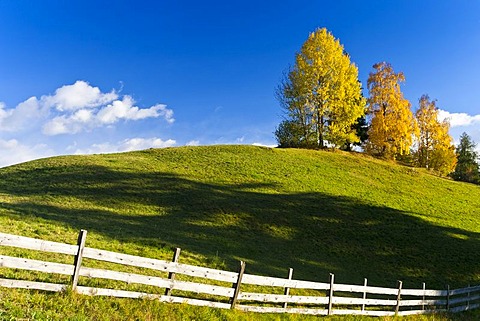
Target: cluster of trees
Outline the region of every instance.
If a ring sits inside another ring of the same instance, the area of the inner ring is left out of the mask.
[[[447,120],[439,121],[436,101],[425,95],[420,98],[416,112],[412,112],[410,102],[404,97],[400,87],[405,78],[403,72],[396,73],[390,63],[384,62],[375,64],[367,82],[368,97],[362,96],[362,86],[358,78],[358,69],[351,61],[340,42],[323,27],[311,33],[295,57],[295,63],[285,75],[276,92],[277,98],[285,112],[285,117],[274,132],[280,147],[315,148],[331,147],[351,150],[352,145],[362,146],[363,150],[372,155],[388,159],[408,161],[417,166],[432,169],[446,175],[452,173],[455,179],[467,180],[463,174],[467,170],[459,168],[463,157],[474,158],[476,166],[476,174],[471,164],[466,166],[472,173],[467,175],[469,181],[478,180],[478,169],[477,156],[471,146],[473,142],[466,148],[470,151],[468,155],[461,154],[459,148],[455,149],[453,140],[449,133],[449,124]]]

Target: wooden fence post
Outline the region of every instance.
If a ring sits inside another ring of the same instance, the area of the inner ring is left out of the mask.
[[[446,301],[446,308],[447,312],[449,311],[450,307],[450,287],[448,284],[446,287],[447,292]]]
[[[395,310],[395,315],[397,315],[399,311],[400,304],[401,298],[402,282],[403,281],[398,281],[398,287],[397,302]]]
[[[168,277],[168,278],[171,282],[172,280],[171,287],[165,289],[165,294],[166,296],[170,296],[171,294],[173,283],[173,282],[175,278],[175,272],[169,272]],[[172,262],[176,263],[178,262],[181,250],[180,248],[176,248],[172,259]]]
[[[362,304],[362,312],[365,311],[365,306],[366,306],[365,302],[367,295],[366,289],[367,285],[367,278],[364,278],[364,287],[363,298],[364,302]]]
[[[329,293],[328,310],[328,315],[331,315],[332,313],[333,300],[333,296],[334,290],[333,292],[334,280],[334,274],[332,273],[330,273],[330,288]]]
[[[425,298],[426,284],[424,281],[422,284],[423,293],[422,300],[422,310],[425,310]]]
[[[467,300],[467,303],[466,310],[469,310],[470,306],[470,294],[471,296],[470,288],[470,284],[468,284]]]
[[[237,298],[240,291],[240,287],[243,276],[245,269],[245,263],[244,261],[240,261],[240,266],[238,274],[237,282],[232,285],[232,286],[234,289],[234,294],[231,300],[231,309],[234,309],[236,304]]]
[[[78,285],[79,274],[82,262],[83,256],[83,250],[84,250],[87,233],[87,230],[81,230],[79,234],[77,242],[78,248],[77,254],[75,255],[74,262],[74,271],[71,279],[72,285],[72,291],[76,291],[77,283]]]
[[[293,268],[289,268],[288,280],[292,280],[293,274]],[[289,291],[290,289],[289,287],[285,287],[284,291],[284,295],[286,296],[289,295]],[[287,302],[284,302],[283,307],[284,308],[286,309],[287,307]]]

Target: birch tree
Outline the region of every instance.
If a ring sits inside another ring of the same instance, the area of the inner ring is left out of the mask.
[[[452,137],[449,134],[449,124],[448,120],[439,121],[438,116],[438,109],[435,101],[431,101],[428,95],[423,95],[419,100],[419,107],[415,114],[416,120],[418,127],[417,148],[414,154],[417,166],[433,169],[445,175],[449,174],[455,169],[456,161],[455,148]]]
[[[371,122],[368,134],[369,139],[366,145],[366,151],[371,154],[394,159],[399,155],[404,155],[409,154],[413,141],[414,135],[417,131],[414,117],[410,109],[410,102],[404,98],[403,94],[400,88],[400,83],[406,81],[403,73],[395,73],[392,66],[386,62],[382,62],[374,65],[375,72],[370,73],[367,84],[369,93],[369,97],[367,100],[369,112],[371,116]]]
[[[312,32],[301,48],[300,52],[296,54],[295,64],[284,78],[277,91],[277,97],[286,113],[286,118],[277,130],[276,135],[280,145],[289,146],[288,142],[282,141],[278,134],[282,133],[284,138],[293,136],[284,132],[291,127],[295,129],[295,135],[302,135],[293,139],[300,147],[323,148],[327,142],[336,146],[341,146],[348,142],[352,143],[360,141],[352,125],[365,114],[365,100],[361,94],[361,85],[358,79],[358,70],[355,64],[351,63],[350,58],[338,40],[324,28]]]

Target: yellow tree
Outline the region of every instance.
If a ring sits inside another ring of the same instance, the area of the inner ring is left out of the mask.
[[[440,121],[438,118],[438,109],[435,101],[431,101],[428,95],[423,95],[419,100],[419,107],[415,114],[418,127],[417,145],[417,149],[415,153],[415,159],[418,166],[436,170],[445,175],[449,174],[455,169],[456,161],[455,147],[452,138],[449,134],[449,124],[447,120]]]
[[[416,130],[415,120],[410,109],[410,104],[408,100],[404,98],[400,88],[400,83],[406,80],[403,73],[395,73],[391,65],[385,62],[381,62],[374,65],[375,72],[370,73],[368,80],[369,97],[367,100],[369,113],[371,116],[371,124],[368,135],[369,139],[365,147],[367,152],[374,155],[395,159],[396,156],[409,154],[410,150]]]
[[[350,60],[339,41],[323,27],[311,33],[296,56],[295,64],[277,90],[277,96],[287,113],[287,118],[277,130],[276,134],[281,146],[282,144],[280,137],[294,137],[289,133],[285,133],[290,128],[295,128],[297,133],[302,134],[294,142],[300,142],[301,147],[324,147],[326,141],[336,146],[344,145],[348,141],[353,143],[359,140],[352,125],[365,114],[365,100],[361,93],[361,84],[358,79],[358,69]],[[284,145],[289,145],[287,141]]]

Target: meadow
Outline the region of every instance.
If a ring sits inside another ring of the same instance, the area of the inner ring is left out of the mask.
[[[294,278],[326,282],[331,272],[338,283],[362,284],[365,277],[375,286],[395,287],[398,280],[402,280],[405,287],[420,288],[423,281],[432,289],[480,284],[480,186],[452,181],[425,170],[408,167],[354,153],[238,146],[209,146],[158,149],[118,154],[82,156],[65,156],[39,160],[0,169],[0,232],[75,244],[79,229],[88,229],[87,246],[125,253],[169,260],[175,247],[182,247],[181,262],[236,271],[239,259],[245,261],[247,273],[286,277],[289,267],[294,268]],[[23,319],[119,320],[126,319],[159,320],[305,320],[305,316],[283,315],[264,315],[160,303],[154,301],[85,297],[70,293],[50,294],[32,291],[1,289],[0,319]],[[478,319],[479,313],[471,312],[458,315],[430,316],[420,317],[426,320]],[[361,317],[330,317],[325,320],[368,320]],[[0,254],[10,254],[12,249],[0,248]],[[0,268],[0,275],[9,275]]]

